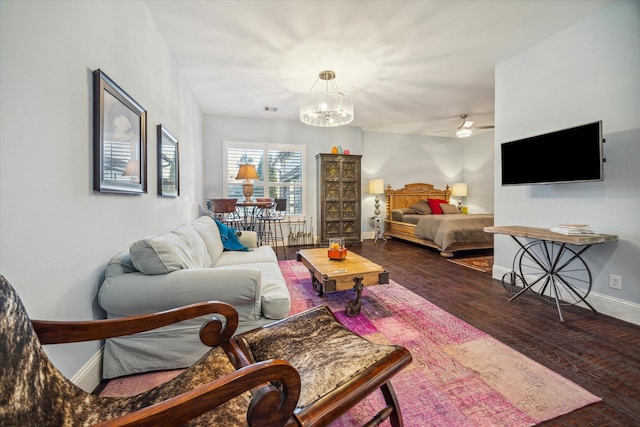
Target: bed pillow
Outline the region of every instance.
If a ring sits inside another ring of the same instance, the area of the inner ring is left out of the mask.
[[[443,204],[447,204],[449,203],[445,200],[439,199],[429,199],[427,200],[429,207],[430,207],[433,214],[443,214],[443,212],[440,206],[440,204],[445,203]]]
[[[423,215],[427,215],[432,213],[432,209],[431,209],[429,204],[424,200],[420,200],[415,204],[408,207],[413,210],[417,213]]]
[[[453,205],[446,203],[441,203],[440,205],[441,211],[442,209],[443,214],[458,214],[460,213],[457,207]]]
[[[410,208],[396,208],[398,209],[393,209],[391,212],[392,220],[395,221],[400,221],[400,223],[403,219],[403,215],[406,214],[417,214],[415,213],[417,212]]]

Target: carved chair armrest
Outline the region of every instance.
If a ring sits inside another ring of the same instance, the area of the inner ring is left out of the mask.
[[[292,415],[300,393],[300,378],[296,369],[284,360],[269,360],[245,367],[204,385],[162,402],[115,419],[97,424],[96,427],[131,426],[180,425],[205,413],[233,398],[262,384],[277,380],[282,386],[282,392],[271,385],[264,386],[261,393],[254,394],[249,409],[247,418],[250,426],[283,426]]]
[[[31,320],[41,344],[56,344],[98,340],[137,333],[154,329],[189,319],[209,314],[222,314],[226,320],[224,325],[215,317],[206,322],[200,330],[200,337],[203,343],[212,347],[228,341],[238,327],[238,313],[230,304],[215,301],[198,303],[160,312],[116,319],[105,319],[86,321],[55,321]]]

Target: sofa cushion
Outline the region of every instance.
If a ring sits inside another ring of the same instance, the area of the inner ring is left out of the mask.
[[[165,274],[179,269],[202,268],[212,267],[213,263],[204,242],[198,233],[190,226],[182,226],[176,230],[163,234],[143,239],[133,243],[130,247],[130,256],[135,267],[141,272],[148,275]]]
[[[224,250],[219,230],[214,220],[208,216],[201,216],[191,225],[194,229],[204,241],[212,263],[215,264]]]
[[[231,266],[235,265],[238,266],[245,266],[250,267],[256,263],[267,263],[269,262],[277,264],[277,258],[273,249],[269,246],[260,246],[260,247],[253,249],[248,252],[234,251],[226,251],[221,254],[214,267]]]
[[[282,319],[288,316],[291,308],[291,298],[284,278],[281,269],[277,263],[265,263],[255,265],[260,269],[262,282],[261,285],[261,307],[262,313],[266,318],[273,319]]]
[[[239,268],[254,268],[260,270],[260,310],[265,317],[271,319],[280,319],[284,318],[288,315],[291,308],[291,298],[284,278],[281,269],[277,263],[269,262],[264,262],[260,263],[253,263],[244,267],[240,267],[231,265],[223,267],[218,267],[215,269],[223,271],[230,270],[235,270]]]

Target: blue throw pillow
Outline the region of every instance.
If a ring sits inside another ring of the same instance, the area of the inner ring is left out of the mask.
[[[215,221],[219,229],[224,250],[229,251],[247,251],[250,250],[239,241],[238,237],[241,232],[233,228],[227,226],[218,220],[216,219]]]

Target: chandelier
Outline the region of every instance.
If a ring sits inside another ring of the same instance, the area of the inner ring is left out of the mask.
[[[312,126],[325,127],[332,127],[344,125],[351,123],[354,117],[354,102],[352,97],[339,92],[337,85],[335,81],[336,73],[330,70],[320,71],[318,78],[307,95],[302,96],[300,107],[300,120],[304,123]],[[311,93],[319,79],[326,81],[326,92]]]

